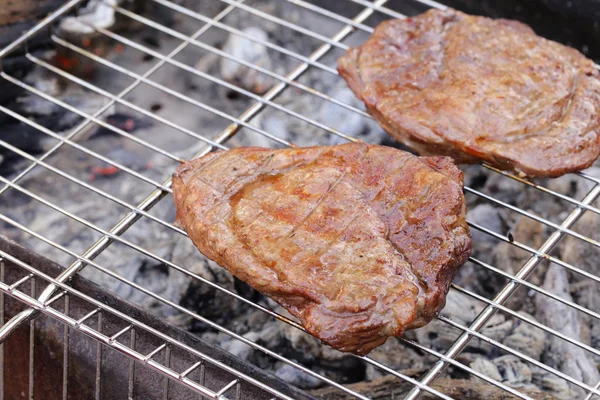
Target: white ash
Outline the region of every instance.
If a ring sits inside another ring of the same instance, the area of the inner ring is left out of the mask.
[[[572,390],[567,381],[538,367],[532,365],[530,368],[532,372],[532,381],[537,387],[561,400],[569,400],[577,398],[581,394],[576,390]]]
[[[108,102],[107,98],[96,93],[88,91],[77,85],[62,85],[58,75],[49,72],[44,68],[37,66],[23,79],[27,84],[50,96],[55,97],[86,114],[93,114]],[[75,113],[65,111],[63,107],[26,90],[16,101],[20,106],[22,112],[27,115],[36,115],[46,116],[55,115],[60,116],[62,126],[71,126],[82,121],[82,117]],[[76,135],[75,140],[84,140],[89,138],[97,127],[90,123],[87,128]],[[108,116],[116,112],[116,108],[112,106],[107,109],[99,119],[104,120]],[[48,150],[56,141],[49,136],[45,140]],[[53,54],[47,53],[46,58]]]
[[[503,279],[497,274],[472,263],[468,263],[461,268],[458,274],[458,279],[463,287],[480,294],[486,293],[493,295],[496,289],[502,285]],[[474,206],[467,210],[467,221],[497,233],[502,234],[505,229],[503,221],[506,219],[506,211],[486,203],[482,203]],[[472,256],[482,262],[493,265],[493,257],[494,249],[498,246],[500,241],[492,236],[476,228],[472,227],[471,232],[473,246],[472,251]]]
[[[450,319],[463,326],[468,326],[483,309],[484,305],[480,302],[466,295],[452,289],[448,294],[446,300],[446,305],[441,314]],[[446,323],[436,319],[431,322],[426,326],[415,331],[418,342],[428,347],[438,350],[445,350],[459,337],[462,331]],[[501,341],[507,336],[512,329],[512,321],[506,319],[503,314],[495,314],[481,331],[481,333],[494,340]],[[489,353],[493,350],[493,346],[481,340],[474,339],[469,342],[465,351],[473,351]]]
[[[531,257],[531,253],[516,246],[508,242],[501,242],[494,250],[493,255],[493,265],[512,275],[514,275],[523,264]],[[524,216],[519,216],[510,231],[511,235],[514,240],[534,248],[538,248],[543,244],[545,230],[544,226],[538,222]]]
[[[370,128],[377,130],[371,121],[357,113],[346,109],[331,102],[326,102],[321,109],[319,121],[328,126],[332,127],[341,132],[352,137],[360,137],[364,132]],[[358,100],[351,90],[346,87],[336,87],[328,95],[344,103],[364,111],[364,106],[362,102]],[[345,139],[337,135],[330,135],[330,145],[345,143]]]
[[[314,120],[345,135],[351,136],[370,143],[380,143],[386,135],[375,122],[352,111],[337,105],[320,100],[311,95],[298,96],[297,89],[290,89],[282,94],[278,99],[278,103],[300,115],[312,116]],[[329,145],[345,143],[346,139],[327,130],[280,111],[271,108],[264,111],[260,120],[260,127],[264,130],[275,133],[280,137],[301,147],[315,145]],[[350,99],[349,90],[340,81],[336,83],[332,82],[330,90],[327,94],[341,101]],[[249,145],[262,145],[251,140],[244,142],[245,137],[242,137],[242,144]],[[363,110],[363,105],[353,100],[351,104]],[[252,137],[258,136],[254,132]]]
[[[341,353],[327,346],[321,345],[317,339],[283,322],[268,320],[257,325],[253,324],[245,329],[252,329],[241,336],[249,340],[272,349],[276,349],[281,354],[301,364],[311,366],[312,370],[322,374],[326,374],[337,381],[347,380],[349,375],[357,374],[363,378],[365,369],[361,361],[347,354]],[[293,371],[280,362],[271,362],[259,351],[246,344],[221,333],[217,334],[208,332],[202,333],[202,337],[215,343],[239,357],[275,374],[290,383],[306,389],[315,388],[323,383],[319,380],[293,367]],[[245,314],[255,315],[261,313],[257,311],[248,310]],[[286,313],[281,307],[277,312]]]
[[[596,365],[586,351],[563,340],[556,336],[552,336],[547,341],[547,346],[544,355],[544,361],[553,367],[578,380],[593,386],[600,380],[600,376]],[[579,320],[576,311],[572,308],[539,293],[536,297],[538,318],[542,323],[575,340],[581,340],[580,333],[581,329]],[[552,263],[547,272],[543,287],[550,292],[555,294],[564,299],[569,301],[573,300],[569,290],[569,284],[565,269]],[[573,391],[583,394],[581,389],[571,386]]]
[[[515,318],[515,327],[511,334],[506,337],[503,341],[504,344],[536,360],[540,360],[544,349],[546,338],[546,333],[542,330],[525,321]],[[537,322],[533,316],[525,312],[520,312],[521,315],[529,320]]]
[[[221,347],[229,352],[245,361],[248,360],[250,354],[253,350],[252,347],[239,340],[232,340],[221,343]],[[249,332],[242,337],[253,342],[256,342],[260,337],[259,332]]]
[[[575,398],[576,394],[569,387],[566,381],[547,371],[524,361],[515,355],[504,355],[491,360],[479,356],[468,365],[474,370],[508,386],[518,389],[540,389],[557,398],[565,400]]]
[[[376,348],[369,353],[369,357],[397,371],[406,369],[417,368],[421,368],[431,364],[437,360],[434,356],[425,356],[421,354],[411,346],[396,338],[391,337],[383,345]],[[366,380],[373,380],[379,377],[386,375],[387,373],[369,363],[366,368]],[[407,336],[413,336],[410,332]]]
[[[109,29],[115,22],[115,11],[114,7],[117,6],[117,0],[90,0],[86,7],[82,8],[77,16],[69,16],[62,19],[58,28],[70,34],[89,35],[95,32],[94,27]]]
[[[493,362],[498,368],[498,370],[503,378],[502,381],[503,381],[514,387],[524,387],[531,386],[533,376],[530,367],[518,357],[514,355],[506,355],[494,359]]]
[[[518,271],[532,256],[530,252],[520,248],[508,242],[501,242],[492,251],[492,260],[491,264],[512,276],[514,276]],[[536,249],[540,247],[545,239],[546,230],[544,226],[537,222],[527,217],[521,216],[516,221],[511,230],[514,240],[518,241]],[[520,310],[535,314],[535,305],[533,304],[532,297],[525,288],[518,288],[507,301],[505,305],[515,310]],[[487,291],[502,284],[507,283],[507,279],[503,278],[499,274],[479,271],[478,275],[483,283],[488,286],[491,281],[491,287],[487,287]],[[546,267],[545,263],[541,262],[529,276],[529,281],[538,286],[542,284],[545,275]]]
[[[483,203],[467,210],[467,220],[472,223],[497,233],[501,233],[504,229],[501,214],[505,214],[504,210],[493,206],[487,203]],[[492,236],[475,228],[471,230],[471,231],[472,240],[479,244],[482,244],[486,242],[490,242],[497,245],[498,240]]]
[[[275,22],[262,18],[251,13],[241,12],[234,12],[226,16],[224,21],[227,25],[232,26],[238,29],[243,29],[256,26],[260,26],[264,31],[271,33],[277,32],[279,29],[279,25]],[[252,5],[254,9],[260,12],[281,17],[283,5],[271,2],[258,2]]]
[[[287,109],[347,135],[372,143],[380,143],[388,136],[372,119],[296,88],[290,87],[273,100]],[[347,140],[324,129],[306,122],[301,119],[268,106],[258,117],[252,120],[250,124],[299,146],[322,145],[330,145],[346,142]],[[308,54],[316,49],[312,42],[298,39],[303,37],[288,29],[282,29],[276,24],[251,15],[240,18],[240,13],[233,13],[225,19],[228,24],[241,28],[245,32],[260,39],[269,40],[301,54]],[[299,60],[267,48],[260,44],[253,42],[234,33],[230,33],[227,38],[223,50],[242,58],[247,61],[259,66],[271,65],[270,71],[284,76],[299,64]],[[217,72],[225,79],[236,83],[248,90],[259,92],[266,80],[271,82],[271,78],[232,61],[206,54],[195,65],[200,71]],[[313,66],[307,70],[299,80],[302,84],[313,88],[328,96],[364,111],[364,105],[356,98],[339,77]],[[244,133],[233,138],[230,144],[238,146],[282,147],[277,142],[249,129],[244,129]],[[258,8],[264,7],[266,11],[282,17],[287,20],[302,19],[296,7],[291,7],[286,3],[274,5],[258,3]],[[217,88],[219,95],[212,103],[219,108],[221,102],[231,91],[225,88]],[[321,30],[325,21],[311,14],[311,20],[317,30]],[[226,106],[230,108],[239,104],[250,105],[245,101],[236,100],[227,102]]]
[[[561,254],[564,261],[596,276],[600,275],[600,266],[598,262],[600,258],[600,249],[575,237],[568,236],[563,239],[560,248]],[[570,291],[577,303],[594,311],[600,303],[600,292],[598,288],[600,284],[576,272],[569,272]],[[596,241],[600,241],[600,215],[588,210],[574,226],[574,230]],[[579,313],[582,326],[582,335],[587,331],[588,341],[594,348],[600,347],[600,322],[597,318]],[[600,176],[597,169],[591,172],[596,176]],[[588,188],[579,193],[584,196]],[[600,364],[600,359],[597,359],[596,363]],[[598,206],[600,202],[596,202],[595,206]]]
[[[471,362],[469,366],[476,371],[481,373],[485,375],[490,378],[500,382],[503,380],[502,376],[496,364],[491,361],[487,359],[482,357],[478,357],[472,362]]]
[[[288,364],[281,363],[281,365],[277,367],[274,372],[275,376],[280,378],[287,382],[299,387],[302,387],[307,389],[316,388],[322,385],[322,381],[308,374],[304,373],[300,371],[296,368]]]
[[[255,70],[247,67],[235,61],[223,57],[220,60],[220,71],[221,75],[225,80],[239,84],[243,88],[258,93],[262,93],[275,83],[274,80]],[[265,45],[240,35],[231,33],[223,48],[224,51],[236,58],[268,70],[272,70],[272,63]],[[247,27],[242,32],[250,37],[264,42],[268,41],[268,34],[258,27]]]

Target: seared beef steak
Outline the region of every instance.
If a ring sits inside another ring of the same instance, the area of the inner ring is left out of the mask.
[[[342,351],[364,354],[386,341],[387,337],[401,335],[405,330],[419,327],[430,321],[443,306],[450,283],[458,269],[467,259],[471,248],[469,230],[466,224],[462,174],[448,157],[417,157],[405,152],[387,147],[362,144],[347,145],[276,150],[260,148],[243,148],[210,154],[182,165],[173,176],[173,189],[178,221],[200,251],[264,294],[272,298],[298,317],[309,332],[331,346]]]
[[[368,110],[387,132],[422,155],[447,155],[459,162],[471,163],[485,161],[497,167],[533,177],[554,177],[588,167],[600,155],[600,85],[599,74],[592,61],[573,49],[537,36],[528,26],[515,21],[471,16],[451,9],[430,11],[413,18],[386,21],[378,26],[372,35],[361,47],[351,49],[338,62],[338,69],[356,95],[365,102]]]

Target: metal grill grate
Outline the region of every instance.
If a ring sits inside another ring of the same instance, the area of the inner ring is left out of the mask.
[[[221,398],[235,392],[242,382],[257,386],[278,398],[290,398],[234,369],[228,369],[236,378],[218,390],[209,389],[187,376],[205,362],[226,366],[159,332],[152,331],[163,343],[149,354],[141,354],[132,346],[116,339],[136,329],[151,331],[150,327],[71,288],[65,283],[85,267],[96,269],[178,312],[203,323],[356,398],[367,399],[363,394],[315,372],[271,349],[236,333],[111,270],[95,259],[117,245],[127,247],[184,275],[224,293],[298,329],[303,330],[297,323],[224,287],[214,283],[127,237],[126,231],[141,218],[147,218],[172,234],[185,236],[185,232],[152,212],[153,207],[170,194],[171,179],[159,182],[157,176],[168,176],[176,165],[193,154],[181,155],[148,139],[136,136],[106,121],[103,115],[116,104],[138,112],[171,132],[189,136],[191,143],[202,143],[194,150],[196,158],[216,149],[227,149],[226,144],[240,133],[263,136],[272,146],[295,146],[275,131],[270,132],[251,122],[265,110],[275,110],[344,141],[356,141],[352,136],[322,122],[315,116],[302,114],[277,102],[278,95],[287,90],[296,90],[301,97],[310,97],[349,110],[366,119],[372,118],[361,109],[329,95],[303,82],[301,76],[311,69],[336,76],[335,58],[350,47],[344,42],[355,34],[362,38],[374,31],[369,22],[374,18],[406,18],[400,12],[384,6],[387,1],[346,0],[350,9],[357,8],[361,11],[356,16],[345,16],[302,0],[284,0],[289,4],[312,13],[340,29],[334,35],[326,35],[306,28],[301,21],[292,22],[269,13],[244,0],[220,0],[226,7],[211,17],[167,0],[152,0],[154,4],[196,21],[200,27],[195,32],[185,33],[116,5],[116,15],[178,40],[179,44],[166,54],[125,36],[98,26],[92,27],[98,35],[154,59],[156,64],[143,73],[129,70],[81,45],[72,43],[53,34],[50,39],[56,44],[132,81],[116,94],[58,67],[27,49],[28,42],[84,1],[74,0],[67,3],[0,53],[0,60],[23,48],[28,62],[106,100],[96,112],[84,111],[7,72],[0,72],[1,79],[83,118],[82,122],[65,134],[50,129],[4,106],[0,106],[1,112],[56,140],[56,144],[42,155],[35,157],[1,139],[0,145],[30,162],[11,180],[1,176],[0,202],[7,192],[15,191],[49,208],[94,234],[97,239],[84,253],[63,244],[49,232],[22,224],[8,214],[0,214],[1,221],[72,257],[74,261],[58,278],[47,276],[28,264],[4,252],[0,256],[26,271],[25,279],[8,284],[0,275],[0,314],[3,307],[3,293],[15,298],[29,307],[0,328],[0,342],[19,326],[40,311],[145,365],[149,365],[165,376],[209,398]],[[600,194],[600,179],[585,173],[578,173],[578,180],[591,182],[591,190],[580,200],[556,190],[523,180],[511,174],[484,166],[505,181],[512,180],[561,202],[565,215],[558,218],[544,217],[472,187],[464,188],[467,194],[508,210],[546,227],[551,232],[541,246],[532,246],[501,233],[469,221],[472,229],[528,253],[528,258],[523,265],[515,266],[515,275],[473,257],[468,261],[475,267],[493,272],[508,282],[492,299],[455,285],[451,289],[470,296],[483,304],[483,309],[470,324],[464,325],[442,315],[438,319],[462,333],[443,354],[413,340],[400,339],[407,345],[438,358],[421,379],[412,378],[370,357],[360,357],[367,363],[414,386],[407,399],[414,399],[424,392],[447,400],[451,397],[433,388],[436,378],[450,365],[520,398],[530,398],[526,393],[475,370],[456,358],[473,338],[487,342],[504,354],[511,354],[584,390],[588,399],[600,393],[600,382],[594,385],[582,381],[581,377],[570,376],[481,333],[488,322],[499,311],[582,349],[595,356],[600,356],[600,350],[514,311],[505,305],[517,289],[524,288],[563,304],[591,318],[600,319],[600,314],[528,281],[528,277],[542,262],[551,262],[594,283],[600,283],[600,277],[553,255],[553,247],[568,235],[592,247],[600,247],[599,242],[576,231],[575,224],[584,213],[600,214],[600,210],[593,204]],[[120,220],[106,228],[62,207],[44,193],[36,194],[23,184],[35,168],[49,171],[69,181],[73,188],[116,204],[127,212]],[[167,167],[151,173],[142,173],[78,143],[78,136],[95,124],[165,157]],[[131,197],[122,198],[85,181],[78,175],[50,162],[51,156],[68,146],[138,179],[139,187],[130,187]],[[193,108],[221,117],[226,127],[212,137],[188,128],[185,123],[148,110],[129,95],[142,85],[146,85],[163,94],[172,96]],[[153,77],[165,67],[186,72],[228,89],[247,99],[249,106],[238,116],[229,114],[204,101],[193,98]],[[190,48],[235,61],[276,81],[262,97],[181,61],[178,55]],[[266,46],[269,50],[296,60],[298,65],[284,74],[247,62],[203,41],[203,36],[215,30],[242,37]],[[260,39],[224,22],[231,13],[241,13],[295,32],[316,45],[313,52],[305,56],[271,41]],[[173,371],[167,361],[153,357],[165,348],[179,347],[194,354],[199,360],[185,371]],[[76,296],[88,302],[95,310],[78,320],[54,307],[58,300],[68,296]],[[116,315],[128,324],[122,331],[106,334],[93,327],[90,321],[104,313]],[[39,298],[20,290],[23,284],[34,278],[49,285]],[[415,0],[416,5],[441,8],[445,6],[433,1]],[[148,187],[154,189],[141,200],[135,196]]]

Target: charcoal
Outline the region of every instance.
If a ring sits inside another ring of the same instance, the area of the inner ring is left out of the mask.
[[[467,220],[472,223],[488,229],[494,232],[499,233],[503,231],[503,225],[501,213],[505,213],[504,209],[497,207],[492,206],[494,205],[483,203],[485,204],[480,204],[472,208],[467,211]],[[471,234],[474,242],[479,246],[484,243],[488,242],[497,243],[497,239],[492,236],[477,229],[473,229]]]
[[[483,309],[484,305],[480,302],[464,294],[451,290],[448,294],[446,301],[446,305],[441,314],[450,319],[463,326],[468,326]],[[435,320],[424,327],[416,331],[416,335],[417,341],[427,347],[437,350],[445,350],[459,337],[462,331],[444,322]],[[481,333],[494,340],[501,341],[508,335],[512,328],[512,322],[506,319],[504,315],[496,313],[481,331]],[[473,338],[468,344],[465,351],[474,351],[486,354],[490,354],[494,348],[488,343]]]
[[[410,345],[397,338],[392,337],[387,340],[385,344],[373,350],[369,355],[373,359],[395,370],[400,370],[412,368],[422,368],[437,359],[433,356],[426,356]],[[379,377],[386,375],[384,371],[368,363],[366,370],[366,379],[370,381]]]
[[[544,359],[545,363],[576,379],[593,386],[600,380],[600,375],[595,364],[586,351],[555,336],[548,338]],[[538,313],[537,318],[544,324],[573,339],[580,340],[580,323],[575,310],[566,305],[541,294],[537,294],[536,299]],[[573,300],[569,290],[569,285],[565,268],[552,264],[548,269],[544,283],[543,288],[568,301]],[[570,387],[573,391],[583,394],[580,388]]]
[[[498,368],[498,370],[503,378],[502,381],[507,382],[510,386],[517,387],[525,387],[531,385],[532,379],[532,373],[527,363],[520,358],[514,355],[506,355],[494,359],[493,362]]]
[[[526,322],[515,318],[515,327],[510,335],[503,340],[503,344],[504,344],[536,360],[540,360],[542,354],[545,346],[546,335],[544,331]],[[524,312],[520,312],[525,318],[537,322],[534,317]]]
[[[484,400],[505,400],[515,398],[508,394],[502,389],[476,378],[466,379],[452,379],[443,377],[435,380],[432,384],[432,388],[455,399]],[[350,385],[350,388],[370,398],[381,400],[393,400],[405,397],[414,387],[411,383],[391,375],[388,375],[368,382],[362,382]],[[322,400],[348,400],[356,398],[331,387],[313,390],[311,394]],[[538,389],[526,388],[518,388],[522,393],[532,398],[542,400],[555,400],[555,397]],[[407,375],[418,379],[422,372],[417,369],[400,371]],[[438,399],[439,396],[423,391],[420,399]]]
[[[353,137],[360,137],[368,127],[367,119],[357,113],[348,111],[333,103],[327,101],[320,111],[319,116],[319,121],[328,126]],[[336,88],[327,93],[332,97],[344,103],[364,111],[364,107],[361,103],[348,88]],[[334,145],[343,143],[347,140],[337,135],[330,135],[330,144]]]
[[[276,368],[274,374],[285,381],[294,385],[300,387],[307,389],[312,389],[321,386],[321,381],[318,379],[312,376],[302,372],[288,364],[283,364]]]
[[[600,275],[600,266],[597,262],[600,258],[600,249],[573,236],[566,236],[561,244],[560,250],[563,260],[568,263],[596,276]],[[600,284],[576,272],[569,272],[569,279],[574,298],[578,304],[588,308],[595,309],[600,302],[600,293],[598,289]],[[600,241],[600,232],[598,228],[600,224],[600,215],[588,210],[572,228],[577,232],[596,241]],[[600,345],[600,320],[583,314],[581,318],[590,331],[590,344],[596,348]],[[576,198],[581,199],[593,188],[594,182],[585,180],[578,182]],[[597,178],[600,177],[600,167],[594,167],[587,170],[586,173]],[[600,202],[596,201],[593,205],[600,206]]]
[[[547,393],[551,393],[555,399],[569,400],[577,398],[582,393],[576,388],[571,388],[565,380],[541,368],[534,366],[530,366],[532,373],[532,381],[542,390]]]
[[[91,0],[85,8],[81,9],[77,16],[70,16],[63,19],[60,24],[59,29],[72,35],[75,34],[82,35],[94,33],[94,26],[107,29],[111,27],[115,22],[115,11],[114,7],[118,4],[116,0],[106,0],[102,1],[96,0]]]
[[[502,375],[501,375],[497,365],[493,362],[487,359],[482,357],[477,357],[474,361],[470,363],[470,367],[476,371],[481,373],[488,377],[493,379],[497,381],[503,381]]]
[[[357,118],[357,114],[353,111],[331,103],[321,101],[312,95],[298,96],[296,89],[284,92],[277,101],[289,110],[301,115],[308,115],[320,123],[337,130],[343,134],[353,136],[368,143],[381,143],[387,136],[379,126],[372,120],[361,117]],[[278,136],[299,146],[326,145],[348,142],[344,138],[315,125],[307,123],[298,118],[286,114],[280,111],[272,109],[267,109],[261,115],[257,126],[268,132],[277,132]],[[311,69],[305,75],[311,79],[323,79],[331,83],[323,92],[341,101],[362,109],[362,105],[356,104],[356,100],[349,101],[347,89],[344,84],[333,76],[321,75]],[[242,137],[231,141],[237,145],[264,145],[264,138],[260,139],[258,134],[254,134],[250,137]],[[346,121],[339,126],[341,120]]]
[[[220,62],[220,71],[221,75],[225,80],[238,83],[243,88],[258,93],[262,93],[275,83],[274,80],[255,70],[250,69],[235,61],[230,60],[226,58],[222,58]],[[265,45],[235,34],[231,34],[225,44],[223,50],[234,57],[266,69],[271,69],[271,60]],[[243,30],[244,33],[251,37],[264,41],[268,41],[268,36],[263,30],[257,27],[248,27]]]

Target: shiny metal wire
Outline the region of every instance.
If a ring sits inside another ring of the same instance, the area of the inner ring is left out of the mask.
[[[34,267],[0,250],[0,257],[30,272],[28,278],[38,277],[65,290],[55,300],[67,294],[81,298],[97,308],[77,320],[51,307],[51,302],[40,302],[33,293],[28,295],[19,289],[23,281],[10,285],[0,281],[0,291],[61,322],[70,328],[85,334],[97,340],[99,345],[103,345],[121,353],[144,365],[148,366],[172,380],[181,384],[210,399],[227,399],[223,396],[223,392],[215,392],[188,378],[189,370],[179,373],[152,358],[158,353],[169,345],[177,346],[202,359],[202,360],[225,370],[238,377],[233,382],[237,383],[241,379],[263,389],[279,398],[291,400],[291,398],[256,380],[178,341],[173,340],[166,335],[78,291],[39,271]],[[142,354],[136,351],[134,339],[129,346],[115,340],[126,332],[133,332],[134,327],[148,332],[163,340],[163,343],[147,354]],[[106,312],[119,317],[132,324],[125,329],[112,335],[103,334],[100,330],[102,312]],[[96,394],[99,395],[99,374],[96,383]],[[88,322],[94,315],[98,318],[96,323]],[[33,383],[32,379],[30,381],[30,394]],[[230,387],[230,383],[220,390]],[[34,318],[29,323],[35,323]],[[31,358],[34,352],[30,352]],[[30,348],[34,347],[30,343]]]

